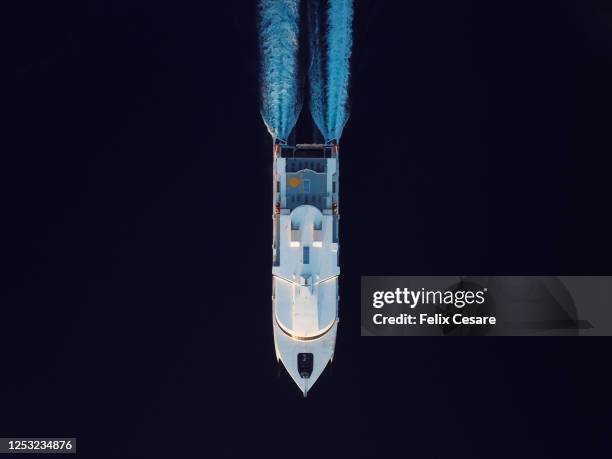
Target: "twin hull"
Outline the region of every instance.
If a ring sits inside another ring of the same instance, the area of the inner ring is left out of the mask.
[[[312,144],[300,144],[291,146],[277,142],[274,146],[273,187],[273,241],[272,294],[274,339],[276,355],[305,396],[333,357],[338,323],[339,240],[338,236],[339,212],[339,148],[334,142],[326,145]]]

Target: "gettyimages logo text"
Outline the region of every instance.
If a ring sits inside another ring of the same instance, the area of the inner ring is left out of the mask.
[[[403,304],[408,306],[413,309],[422,304],[427,305],[453,305],[457,308],[462,308],[474,304],[480,305],[484,303],[486,299],[485,295],[487,288],[476,291],[463,291],[459,290],[455,291],[427,290],[424,287],[419,290],[413,290],[406,288],[396,288],[395,290],[381,291],[374,291],[372,295],[372,306],[377,309],[390,304]]]

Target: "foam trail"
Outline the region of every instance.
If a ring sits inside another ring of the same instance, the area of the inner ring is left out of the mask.
[[[349,66],[352,44],[353,0],[329,0],[328,6],[327,41],[328,63],[328,74],[327,97],[328,113],[327,122],[330,140],[334,138],[338,141],[348,117]]]
[[[312,0],[309,4],[309,24],[311,61],[309,70],[310,88],[310,108],[313,119],[326,140],[339,140],[348,117],[348,102],[349,68],[352,44],[352,32],[353,4],[352,0],[328,0],[324,12],[320,0]],[[323,29],[321,25],[323,15],[326,19]]]
[[[287,139],[297,120],[301,107],[299,99],[298,82],[298,64],[297,59],[299,28],[298,24],[299,14],[299,0],[260,0],[260,32],[262,63],[261,83],[262,87],[262,116],[270,134],[275,138]]]

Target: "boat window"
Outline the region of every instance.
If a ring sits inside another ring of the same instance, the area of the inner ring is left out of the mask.
[[[313,369],[314,357],[312,353],[298,353],[297,360],[298,372],[302,378],[308,378],[311,376]]]

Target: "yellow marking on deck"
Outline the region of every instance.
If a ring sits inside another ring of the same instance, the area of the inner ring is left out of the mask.
[[[290,186],[294,188],[299,186],[302,182],[303,181],[295,177],[294,177],[290,179],[289,178],[288,182]]]

